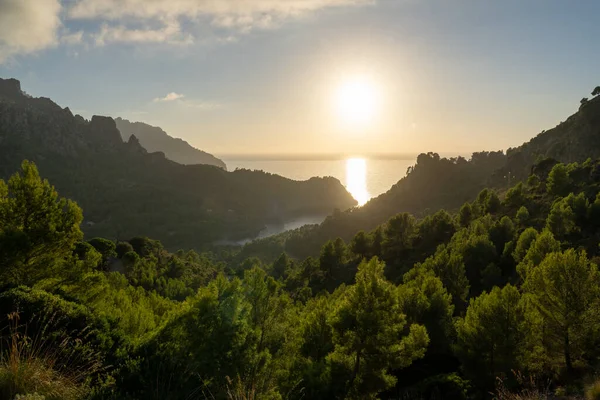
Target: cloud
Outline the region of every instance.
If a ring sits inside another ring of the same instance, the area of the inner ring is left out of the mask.
[[[149,28],[129,28],[123,25],[111,26],[107,24],[103,24],[99,33],[92,35],[97,46],[103,46],[109,43],[163,43],[181,45],[193,44],[193,37],[189,34],[184,34],[181,30],[180,24],[175,20],[170,21],[163,23],[163,25],[155,29]]]
[[[79,0],[69,10],[69,17],[77,19],[98,19],[119,20],[125,18],[154,19],[161,18],[196,17],[200,16],[219,17],[231,16],[238,17],[249,17],[256,16],[260,18],[266,15],[277,16],[292,16],[329,7],[372,4],[374,0]],[[249,21],[243,20],[244,25]]]
[[[103,46],[114,43],[135,44],[163,44],[184,46],[199,42],[211,42],[226,43],[238,40],[238,36],[256,30],[274,29],[281,25],[285,20],[298,17],[327,8],[347,6],[359,6],[371,4],[377,0],[0,0],[0,64],[20,55],[31,54],[60,45],[72,46],[79,45],[88,46],[92,44]],[[85,21],[85,30],[72,32],[64,25],[74,21]]]
[[[0,63],[7,61],[17,55],[28,54],[56,46],[59,42],[59,30],[62,26],[60,18],[62,8],[59,0],[0,0]]]
[[[152,101],[157,102],[169,102],[184,98],[182,97],[186,97],[182,94],[179,94],[174,92],[170,92],[172,93],[168,93],[165,97],[162,97],[156,98]]]
[[[169,92],[166,96],[153,99],[153,103],[174,102],[182,106],[187,108],[191,108],[201,110],[212,110],[217,109],[222,107],[222,105],[218,103],[207,101],[201,101],[189,99],[185,98],[185,95],[174,92]]]
[[[371,4],[376,0],[79,0],[71,5],[68,10],[68,17],[77,20],[95,20],[104,22],[99,33],[95,35],[97,44],[102,45],[109,42],[130,42],[192,44],[193,36],[182,34],[181,21],[190,22],[196,24],[204,22],[213,27],[241,33],[247,33],[256,29],[268,29],[276,27],[286,19],[327,8],[345,6],[355,6]],[[150,28],[146,26],[133,28],[132,25],[159,23],[159,28]]]

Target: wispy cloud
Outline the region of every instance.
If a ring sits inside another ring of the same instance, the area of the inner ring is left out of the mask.
[[[266,19],[276,19],[297,16],[309,12],[331,7],[349,6],[371,4],[375,0],[222,0],[218,1],[212,0],[79,0],[70,7],[68,13],[71,18],[78,19],[93,19],[120,20],[128,18],[139,19],[157,19],[186,17],[191,19],[203,16],[211,17],[216,24],[229,27],[240,25],[244,26],[253,21],[264,24]]]
[[[192,108],[200,110],[213,110],[222,107],[222,104],[214,102],[189,99],[184,95],[174,92],[169,92],[166,96],[153,99],[152,103],[166,103],[164,102],[176,103],[184,107],[188,108]]]
[[[183,33],[177,20],[171,20],[167,22],[163,22],[158,28],[129,28],[124,25],[111,26],[107,24],[103,24],[100,31],[91,35],[94,40],[96,45],[103,46],[110,43],[163,43],[181,45],[185,45],[192,44],[194,40],[192,35]]]
[[[166,96],[162,97],[158,97],[153,100],[153,102],[171,102],[182,98],[185,97],[183,94],[179,94],[174,92],[169,92]]]
[[[182,22],[192,26],[202,24],[229,31],[224,37],[230,38],[232,32],[245,34],[255,30],[275,28],[287,19],[300,17],[308,13],[331,7],[371,5],[376,0],[197,0],[79,0],[68,8],[68,18],[78,20],[94,20],[103,22],[100,31],[92,35],[99,46],[111,42],[190,44],[194,42],[193,34],[182,32],[181,26]]]

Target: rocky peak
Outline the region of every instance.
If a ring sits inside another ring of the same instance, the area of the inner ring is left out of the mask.
[[[19,80],[15,79],[0,79],[0,96],[9,98],[13,99],[22,97],[23,93],[21,89],[21,85]]]
[[[95,141],[109,146],[114,147],[123,143],[119,130],[117,129],[115,121],[110,117],[93,115],[89,125],[89,134],[91,139]]]
[[[142,146],[139,140],[136,136],[132,134],[129,138],[127,142],[127,146],[130,151],[140,153],[146,154],[147,153],[146,149]]]

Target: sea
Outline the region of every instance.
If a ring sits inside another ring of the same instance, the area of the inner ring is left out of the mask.
[[[261,170],[295,180],[306,180],[312,177],[318,177],[329,176],[337,178],[346,188],[351,195],[358,201],[359,205],[364,205],[368,200],[385,192],[406,175],[408,167],[415,164],[416,158],[389,159],[351,157],[342,159],[324,160],[301,160],[293,159],[285,160],[236,158],[232,159],[223,158],[229,171],[241,168],[253,170]]]
[[[264,159],[235,156],[229,157],[225,156],[220,158],[226,163],[229,171],[241,168],[253,170],[260,170],[296,180],[306,180],[312,177],[330,176],[338,179],[357,201],[360,207],[371,199],[387,191],[402,178],[406,175],[407,169],[415,164],[416,157],[381,158],[355,157],[328,159],[272,159],[274,158]],[[323,221],[327,215],[309,215],[287,221],[282,225],[267,226],[256,238],[247,238],[235,244],[244,244],[254,239],[267,237],[291,229],[295,229],[307,224],[317,224]]]

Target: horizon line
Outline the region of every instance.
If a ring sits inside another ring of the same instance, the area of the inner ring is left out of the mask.
[[[317,161],[334,161],[343,160],[351,158],[362,158],[376,160],[415,160],[419,154],[425,153],[423,152],[414,152],[410,153],[316,153],[229,153],[227,154],[211,153],[216,157],[225,161]],[[473,152],[460,153],[456,152],[449,152],[447,153],[437,153],[442,157],[453,157],[462,156],[470,159]]]

